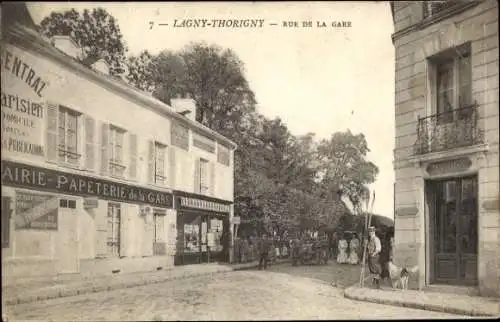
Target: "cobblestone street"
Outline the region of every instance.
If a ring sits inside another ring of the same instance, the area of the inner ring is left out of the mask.
[[[4,311],[10,320],[33,320],[56,321],[85,320],[218,320],[298,319],[397,319],[420,318],[457,318],[462,316],[353,301],[343,297],[342,288],[335,288],[320,280],[277,271],[300,271],[299,267],[289,268],[287,264],[273,267],[270,271],[239,271],[172,281],[166,283],[57,299],[34,303],[6,307]],[[315,274],[326,276],[325,266]]]
[[[277,265],[273,265],[268,268],[269,271],[290,274],[290,275],[304,277],[317,279],[329,283],[331,283],[335,286],[343,288],[353,285],[359,281],[361,269],[361,265],[338,264],[334,261],[330,260],[327,265],[304,265],[292,266],[291,264]]]

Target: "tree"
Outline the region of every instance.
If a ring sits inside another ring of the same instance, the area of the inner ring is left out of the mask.
[[[39,32],[43,35],[50,38],[55,35],[60,35],[69,36],[82,48],[84,56],[80,57],[81,61],[94,61],[103,57],[110,66],[110,74],[115,75],[123,72],[123,65],[127,49],[124,43],[122,34],[115,18],[104,9],[100,8],[95,8],[90,11],[86,9],[81,13],[73,9],[62,12],[53,12],[42,20],[39,27]]]
[[[367,197],[368,189],[366,185],[374,182],[379,171],[377,166],[371,162],[366,160],[366,155],[369,150],[366,140],[363,134],[354,135],[349,130],[345,132],[337,132],[333,134],[330,139],[326,139],[321,141],[318,147],[319,172],[321,173],[321,183],[326,190],[333,194],[338,192],[347,197],[355,207],[359,208],[361,204]]]
[[[178,95],[189,94],[196,102],[196,119],[201,123],[219,132],[232,132],[234,124],[239,122],[245,109],[252,109],[255,104],[255,98],[244,75],[244,66],[242,62],[232,50],[222,48],[216,45],[208,45],[204,43],[191,43],[179,52],[164,51],[150,59],[148,55],[144,54],[129,59],[129,71],[128,80],[135,86],[139,88],[150,88],[154,96],[170,105],[170,100]]]

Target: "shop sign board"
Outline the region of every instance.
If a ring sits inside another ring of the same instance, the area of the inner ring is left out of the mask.
[[[35,190],[75,195],[75,196],[92,197],[120,202],[146,204],[164,208],[169,208],[173,206],[173,195],[170,193],[96,178],[92,177],[39,167],[8,161],[2,161],[1,166],[1,183],[5,185]]]

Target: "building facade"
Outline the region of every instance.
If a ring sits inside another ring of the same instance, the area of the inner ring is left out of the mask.
[[[402,265],[419,265],[421,271],[413,286],[419,288],[449,285],[455,290],[464,288],[487,296],[500,294],[499,138],[499,112],[498,93],[499,89],[498,60],[498,1],[404,1],[391,3],[395,29],[392,37],[395,48],[395,116],[396,120],[395,175],[395,261]]]
[[[2,132],[2,266],[5,277],[67,273],[101,274],[119,270],[123,272],[164,268],[179,264],[213,261],[228,261],[232,240],[233,164],[235,143],[194,121],[195,102],[188,97],[173,99],[169,106],[107,74],[107,64],[100,60],[88,67],[75,60],[82,51],[67,37],[55,37],[52,44],[39,36],[29,23],[12,23],[2,26],[1,66]]]

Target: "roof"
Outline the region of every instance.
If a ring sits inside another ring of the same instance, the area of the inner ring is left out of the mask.
[[[2,30],[4,30],[14,23],[18,23],[31,28],[36,29],[36,25],[33,20],[26,6],[25,2],[18,1],[20,2],[3,2],[1,6],[2,14]]]
[[[7,7],[11,10],[15,9],[19,14],[21,21],[11,19],[2,31],[5,31],[8,41],[26,50],[34,51],[61,64],[87,78],[95,81],[121,95],[133,100],[143,106],[149,108],[178,121],[208,136],[218,140],[223,144],[228,146],[233,149],[238,148],[235,143],[217,132],[195,121],[189,119],[181,115],[168,105],[148,94],[130,85],[123,80],[114,78],[91,69],[83,65],[77,60],[62,52],[49,43],[35,30],[34,22],[32,26],[29,21],[33,22],[29,13],[24,3],[18,5],[14,3],[13,7]],[[4,16],[4,4],[2,4],[2,16]],[[29,19],[24,15],[28,14]]]

